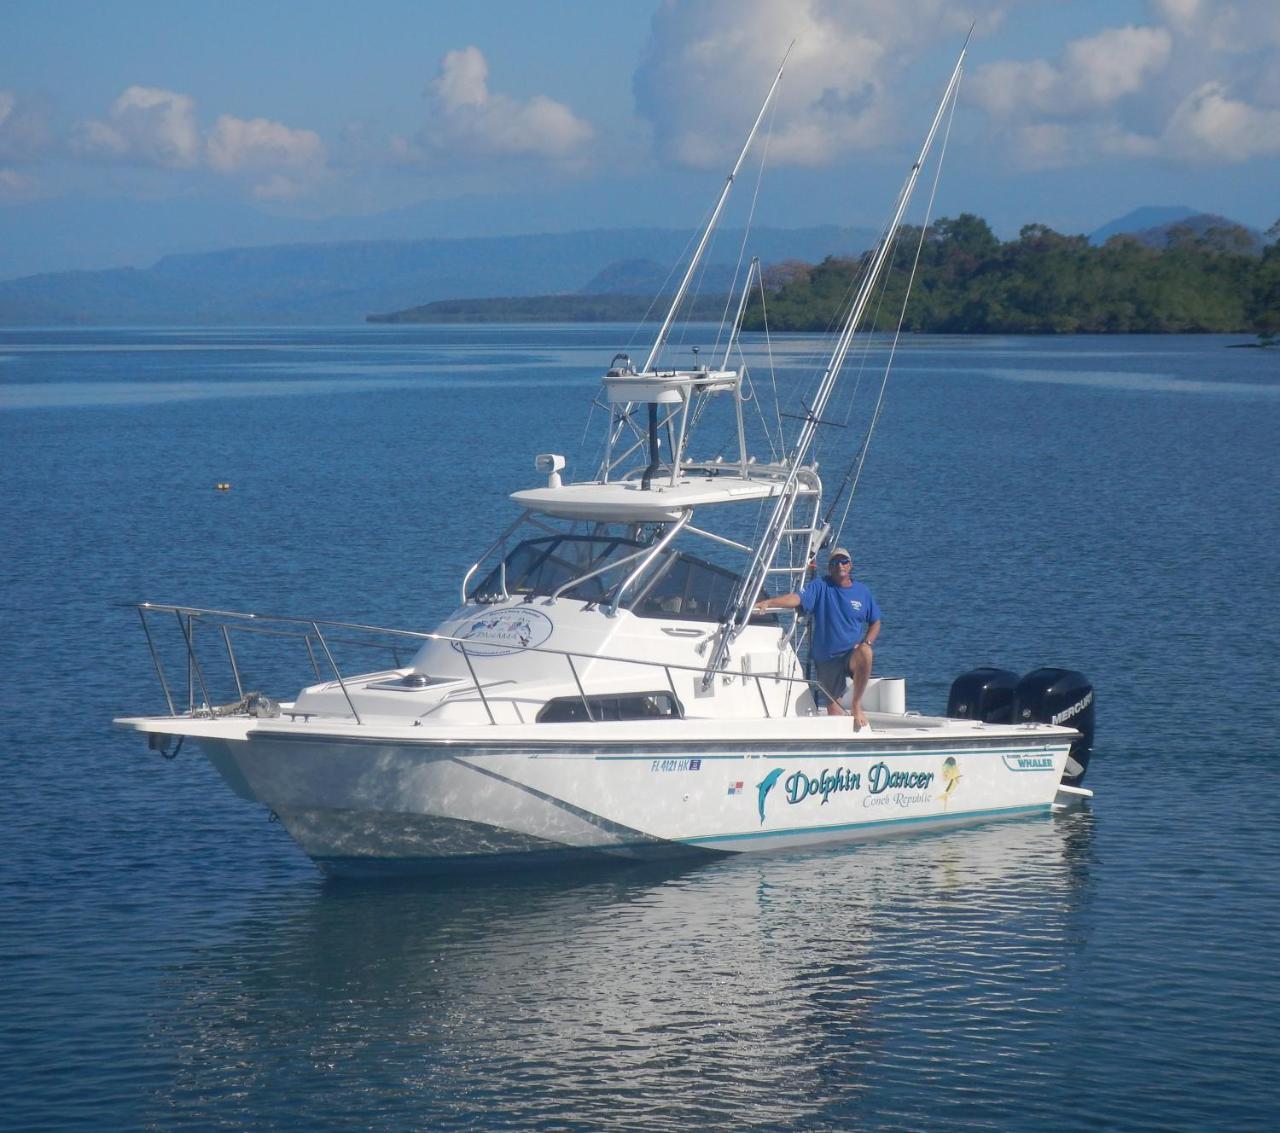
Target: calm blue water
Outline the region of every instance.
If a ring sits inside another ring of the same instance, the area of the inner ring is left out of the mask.
[[[462,573],[512,511],[503,493],[535,482],[532,454],[555,449],[575,459],[599,369],[630,337],[619,327],[0,332],[0,526],[5,544],[0,639],[0,1128],[19,1130],[594,1130],[1270,1129],[1280,1112],[1280,976],[1278,602],[1280,356],[1209,338],[911,340],[904,345],[845,539],[886,614],[877,670],[907,676],[914,707],[941,710],[950,678],[975,664],[1079,666],[1097,686],[1100,737],[1088,781],[1098,798],[1081,812],[835,850],[667,869],[631,868],[396,886],[326,883],[262,811],[235,798],[197,756],[166,763],[108,725],[112,715],[163,708],[134,614],[118,603],[148,599],[428,628],[449,609]],[[777,360],[797,367],[812,343],[774,343]]]

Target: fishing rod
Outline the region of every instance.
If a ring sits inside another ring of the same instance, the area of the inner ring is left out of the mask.
[[[853,301],[811,405],[807,407],[803,425],[788,460],[789,472],[775,495],[774,507],[764,536],[740,582],[719,633],[702,683],[708,686],[715,672],[724,667],[731,642],[748,622],[752,604],[763,587],[785,532],[794,505],[801,490],[800,475],[831,395],[866,308],[896,241],[898,228],[943,119],[957,92],[969,40],[967,36],[919,153],[899,191],[892,218],[886,226]]]

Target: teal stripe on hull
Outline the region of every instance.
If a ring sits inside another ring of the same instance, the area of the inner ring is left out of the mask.
[[[817,835],[859,829],[868,829],[936,823],[963,822],[974,819],[1042,813],[1051,810],[1052,803],[1004,808],[995,808],[947,814],[926,815],[808,827],[803,827],[723,835],[713,835],[682,839],[686,844],[711,847],[722,843],[806,835]]]

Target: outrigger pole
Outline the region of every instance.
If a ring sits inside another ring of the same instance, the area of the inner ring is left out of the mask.
[[[766,97],[734,165],[727,178],[713,211],[648,356],[641,372],[650,372],[660,352],[665,343],[671,327],[712,236],[742,164],[754,140],[778,86],[794,44],[793,40],[785,54]]]
[[[726,180],[709,220],[704,230],[640,373],[652,372],[690,285],[705,253],[741,167],[752,145],[771,103],[794,45],[794,39],[786,52],[744,144]],[[611,451],[633,409],[633,403],[627,403],[618,410],[616,421],[611,420],[607,452]],[[656,464],[656,407],[650,404],[649,437],[651,452],[651,465]]]
[[[717,671],[724,667],[731,643],[749,619],[750,611],[764,584],[787,527],[798,487],[797,476],[812,446],[816,432],[868,303],[883,271],[898,229],[948,106],[957,91],[969,40],[967,36],[921,149],[900,190],[892,218],[883,233],[847,316],[833,352],[788,460],[788,474],[777,495],[771,517],[746,573],[742,576],[726,619],[722,624],[703,681],[704,688],[709,685]]]

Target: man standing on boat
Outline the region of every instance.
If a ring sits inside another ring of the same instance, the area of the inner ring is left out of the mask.
[[[841,700],[850,676],[853,682],[852,711],[856,730],[868,725],[861,701],[871,673],[873,658],[873,644],[881,629],[880,611],[868,587],[852,578],[851,557],[847,549],[838,546],[829,555],[827,576],[813,579],[798,593],[757,600],[754,611],[801,608],[812,617],[811,657],[815,664],[817,681],[828,698],[827,711],[828,715],[843,715]]]

